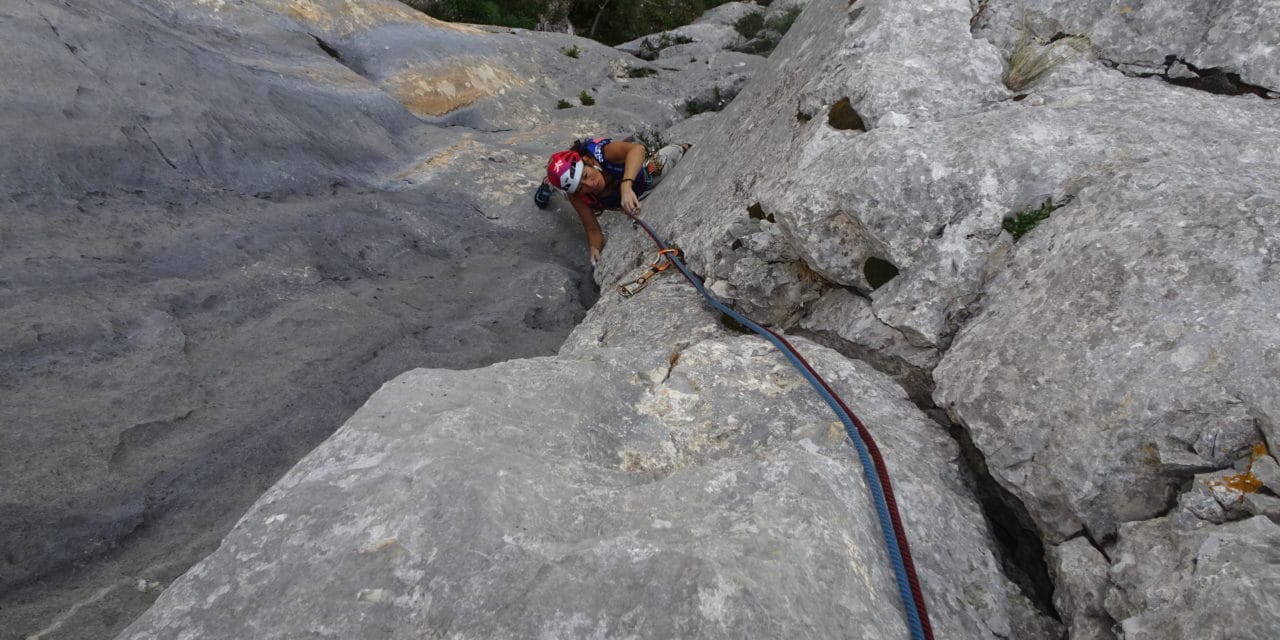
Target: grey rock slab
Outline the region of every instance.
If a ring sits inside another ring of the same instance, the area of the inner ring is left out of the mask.
[[[985,41],[974,39],[969,32],[970,6],[968,0],[940,0],[925,4],[870,1],[839,5],[848,13],[845,27],[832,59],[813,77],[817,85],[803,94],[807,106],[830,105],[847,96],[865,122],[874,122],[888,112],[904,113],[915,121],[939,119],[974,111],[983,103],[1007,98],[1009,94],[999,80],[1003,65],[996,49]]]
[[[1100,552],[1084,537],[1078,537],[1052,547],[1047,550],[1048,563],[1054,579],[1054,605],[1068,628],[1068,637],[1074,640],[1115,640],[1116,636],[1111,630],[1114,623],[1105,609],[1105,598],[1109,589],[1108,574],[1109,564],[1105,556]]]
[[[1263,454],[1252,461],[1251,472],[1263,485],[1274,493],[1280,494],[1280,466],[1272,456]]]
[[[647,287],[630,298],[622,298],[615,290],[605,289],[582,320],[574,329],[561,347],[559,353],[569,354],[600,347],[645,346],[653,347],[668,346],[676,358],[681,350],[692,344],[706,339],[723,337],[732,334],[716,311],[707,304],[702,296],[672,267],[651,280]],[[642,266],[629,274],[637,277],[648,269]]]
[[[818,270],[784,259],[797,253],[785,234],[772,233],[765,247],[742,239],[758,232],[763,223],[752,218],[749,209],[787,188],[786,180],[814,171],[804,160],[817,154],[819,145],[836,144],[824,123],[829,109],[845,97],[868,124],[897,109],[920,122],[983,110],[985,103],[1010,95],[999,83],[1000,63],[993,46],[969,36],[967,2],[951,2],[923,7],[914,4],[810,2],[758,73],[758,79],[737,96],[689,156],[646,205],[653,222],[688,249],[694,268],[709,277],[727,282],[733,301],[767,322],[784,324],[798,319],[800,308],[816,299],[824,286]],[[834,183],[846,182],[844,167],[819,169],[819,173]],[[840,172],[839,180],[823,172]]]
[[[1230,478],[1237,475],[1233,470],[1226,470],[1213,473],[1198,475],[1194,480],[1195,491],[1204,491],[1217,503],[1221,509],[1224,521],[1237,520],[1248,514],[1244,502],[1246,494],[1242,487],[1230,481]]]
[[[1274,522],[1280,523],[1280,498],[1259,493],[1248,493],[1244,495],[1242,500],[1244,509],[1251,514],[1265,516]]]
[[[1280,525],[1260,516],[1221,525],[1203,523],[1185,524],[1169,517],[1121,526],[1109,574],[1113,587],[1107,598],[1107,608],[1118,622],[1124,640],[1151,640],[1167,638],[1241,639],[1260,640],[1277,637],[1280,627]]]
[[[723,24],[717,21],[696,22],[666,31],[648,35],[614,46],[620,51],[636,56],[642,56],[654,50],[650,47],[662,47],[656,51],[658,63],[690,56],[705,57],[715,52],[727,50],[742,38],[731,24]],[[689,38],[692,42],[680,44],[663,44]]]
[[[1217,524],[1223,524],[1228,518],[1227,511],[1216,497],[1212,488],[1206,483],[1197,479],[1188,490],[1178,496],[1177,508],[1179,513],[1186,514],[1198,519]]]
[[[1192,475],[1216,469],[1219,465],[1192,452],[1175,450],[1168,447],[1157,447],[1158,462],[1161,472],[1171,475]]]
[[[826,407],[773,348],[754,337],[699,342],[672,364],[666,349],[589,349],[570,357],[515,360],[470,371],[415,370],[390,381],[335,435],[305,458],[252,508],[218,549],[162,594],[155,606],[119,638],[273,638],[315,633],[352,637],[417,638],[430,633],[462,637],[738,637],[765,633],[797,637],[902,637],[907,633],[853,450]],[[955,444],[907,401],[900,388],[865,366],[799,339],[798,344],[872,426],[888,459],[937,633],[944,638],[1057,638],[1056,625],[1037,615],[1000,573],[982,517],[956,466]]]
[[[1147,158],[1177,156],[1189,161],[1180,168],[1159,167],[1161,171],[1180,171],[1191,180],[1205,166],[1226,166],[1241,161],[1254,165],[1280,161],[1272,150],[1280,135],[1275,126],[1276,105],[1262,101],[1219,98],[1148,82],[1137,82],[1112,75],[1094,75],[1089,83],[1043,91],[1043,107],[1009,102],[980,114],[861,134],[826,129],[809,140],[797,171],[768,191],[761,204],[781,222],[808,265],[828,279],[870,294],[877,317],[906,334],[917,347],[944,347],[987,282],[1002,265],[1010,240],[1001,230],[1002,219],[1038,207],[1047,200],[1063,203],[1106,164],[1134,164],[1139,171]],[[874,291],[866,275],[872,258],[889,263],[900,273]],[[833,181],[830,168],[852,167],[847,178]],[[1165,121],[1170,130],[1137,125],[1155,118]],[[1251,151],[1237,156],[1227,151],[1236,145]],[[1232,147],[1220,144],[1224,136],[1233,139]]]
[[[679,119],[675,78],[650,88],[618,82],[614,69],[627,55],[595,43],[576,61],[560,50],[582,39],[444,24],[391,0],[266,0],[250,3],[173,0],[109,0],[98,3],[19,2],[0,10],[0,46],[8,61],[0,71],[0,185],[0,324],[0,517],[1,630],[25,636],[57,624],[59,637],[111,636],[155,594],[122,592],[138,581],[167,582],[208,551],[242,511],[285,470],[336,428],[379,384],[414,366],[473,367],[508,358],[553,353],[595,295],[586,279],[578,223],[533,208],[530,197],[548,152],[582,134]],[[554,98],[597,90],[599,109],[555,110]],[[695,73],[745,76],[755,68],[726,58]]]
[[[878,370],[890,375],[914,397],[928,404],[933,387],[930,372],[941,357],[936,350],[915,347],[898,331],[884,324],[873,313],[870,300],[842,288],[832,288],[808,308],[808,314],[795,326],[818,341],[845,354],[873,364]]]
[[[714,24],[733,27],[735,23],[748,15],[756,13],[764,13],[772,10],[772,3],[767,7],[751,2],[727,2],[710,9],[695,20],[693,24]]]
[[[1165,509],[1179,480],[1160,472],[1159,448],[1185,448],[1225,469],[1263,438],[1275,442],[1280,406],[1280,351],[1267,345],[1280,344],[1280,272],[1276,268],[1280,239],[1273,231],[1280,223],[1280,196],[1271,177],[1276,161],[1250,162],[1269,155],[1231,149],[1243,162],[1216,159],[1198,166],[1199,187],[1169,182],[1170,177],[1188,169],[1167,158],[1136,156],[1100,164],[1073,201],[1021,239],[1004,268],[985,289],[981,312],[963,328],[934,373],[938,385],[934,400],[968,426],[995,479],[1019,496],[1050,541],[1066,539],[1084,527],[1101,540],[1124,521],[1151,518]]]
[[[7,151],[0,159],[0,178],[6,197],[78,197],[87,192],[136,191],[179,193],[195,188],[230,189],[244,193],[327,190],[333,181],[365,182],[407,157],[417,120],[395,101],[326,55],[296,22],[253,6],[226,7],[225,14],[248,13],[256,20],[245,32],[199,5],[108,0],[90,5],[43,2],[10,3],[3,29],[7,62],[0,91],[4,114],[0,127]],[[316,136],[317,131],[332,130],[334,121],[363,134],[356,136]],[[218,56],[238,37],[253,42]],[[304,153],[294,147],[297,140],[308,141]]]
[[[1216,68],[1239,75],[1243,81],[1275,91],[1280,87],[1280,49],[1274,45],[1280,41],[1280,3],[1275,0],[1229,0],[1225,2],[1207,3],[1190,0],[1168,0],[1118,5],[1104,0],[1069,2],[1061,0],[994,0],[986,5],[975,33],[1001,43],[1007,51],[1019,37],[1025,25],[1044,38],[1060,32],[1087,36],[1102,57],[1152,72],[1163,72],[1169,65],[1169,57],[1204,70]]]
[[[584,298],[567,257],[545,252],[555,229],[520,237],[477,218],[450,220],[451,206],[422,194],[383,194],[379,198],[351,195],[279,203],[231,197],[174,211],[132,196],[95,198],[65,212],[40,202],[7,212],[0,224],[12,250],[0,259],[5,275],[0,291],[0,321],[11,328],[0,341],[5,354],[0,459],[4,527],[0,542],[11,558],[0,571],[5,586],[20,584],[68,562],[108,551],[141,523],[217,489],[224,474],[236,470],[266,485],[332,429],[382,381],[423,361],[471,367],[510,355],[552,353],[583,312]],[[242,509],[265,487],[244,487]]]

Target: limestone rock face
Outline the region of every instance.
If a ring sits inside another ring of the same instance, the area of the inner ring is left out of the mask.
[[[732,51],[735,20],[760,8],[732,4],[679,31],[695,41],[662,47],[654,61],[562,34],[436,23],[393,2],[340,0],[110,0],[90,6],[26,2],[0,24],[17,62],[0,71],[6,156],[0,295],[5,334],[0,423],[43,427],[0,432],[0,517],[22,523],[0,542],[18,551],[0,575],[7,586],[111,545],[155,515],[199,504],[221,489],[241,508],[274,474],[240,475],[241,468],[285,469],[383,381],[398,376],[256,503],[214,553],[183,576],[121,638],[423,637],[903,637],[903,620],[857,460],[832,414],[772,348],[716,317],[673,271],[629,301],[612,292],[654,257],[651,240],[616,213],[600,217],[609,241],[594,275],[602,294],[554,357],[549,357],[591,300],[579,227],[561,195],[546,212],[528,206],[547,153],[583,136],[655,132],[696,145],[644,203],[643,215],[720,297],[765,323],[813,337],[795,341],[868,423],[886,453],[939,638],[1060,638],[1062,630],[1020,593],[974,496],[960,457],[998,484],[1005,507],[1041,537],[1058,615],[1072,638],[1278,638],[1275,444],[1280,436],[1280,233],[1280,102],[1274,101],[1276,2],[1150,3],[812,0],[768,59]],[[1000,78],[1020,35],[1019,3],[1036,31],[1088,34],[1095,48],[1011,91]],[[1212,67],[1248,93],[1228,96],[1190,89]],[[681,119],[690,100],[737,96],[724,112]],[[1040,208],[1051,215],[1016,241],[1003,222]],[[191,558],[224,531],[192,516]],[[948,416],[975,446],[962,452],[939,422]]]
[[[257,503],[218,550],[167,590],[152,609],[119,638],[284,638],[307,632],[345,637],[418,638],[433,634],[466,637],[812,637],[905,637],[902,614],[857,459],[837,421],[780,354],[759,338],[700,341],[672,357],[665,348],[594,348],[568,356],[511,361],[471,371],[416,370],[387,383],[343,428],[300,463]],[[798,344],[878,434],[894,479],[939,638],[1054,638],[1055,627],[1037,615],[1000,573],[982,520],[959,472],[950,438],[908,402],[902,390],[872,369],[800,339]]]
[[[1105,598],[1108,592],[1107,572],[1109,565],[1105,557],[1082,536],[1053,547],[1049,550],[1049,559],[1054,578],[1054,604],[1070,628],[1070,637],[1076,640],[1113,640],[1116,636],[1111,631],[1113,624],[1105,609]]]
[[[975,18],[976,33],[1009,45],[1029,29],[1045,39],[1058,33],[1082,35],[1088,38],[1102,57],[1131,72],[1177,76],[1175,65],[1184,69],[1190,64],[1202,71],[1217,70],[1239,76],[1245,82],[1280,94],[1280,50],[1272,45],[1280,40],[1280,3],[1273,0],[1229,0],[1225,2],[1207,3],[1190,0],[1169,0],[1118,5],[1104,0],[1073,2],[1058,0],[991,0]]]
[[[1280,574],[1275,570],[1280,563],[1280,526],[1265,517],[1258,516],[1224,525],[1189,524],[1170,517],[1138,523],[1128,523],[1121,528],[1109,579],[1118,589],[1106,600],[1107,609],[1117,621],[1125,640],[1154,640],[1162,638],[1201,638],[1220,640],[1243,638],[1260,640],[1273,637],[1280,628],[1280,613],[1276,599],[1280,589]]]
[[[1113,534],[1120,522],[1150,518],[1166,509],[1183,474],[1160,466],[1159,451],[1190,451],[1217,468],[1228,468],[1264,436],[1274,443],[1280,418],[1280,351],[1267,345],[1280,344],[1280,273],[1274,267],[1280,248],[1280,193],[1266,177],[1274,165],[1233,164],[1231,175],[1200,173],[1212,190],[1165,182],[1176,169],[1152,158],[1145,167],[1100,169],[1095,182],[1020,243],[1009,262],[987,289],[982,312],[963,329],[937,369],[937,401],[969,426],[995,477],[1020,496],[1051,538],[1063,539],[1086,527],[1097,539]]]
[[[970,433],[992,476],[1024,507],[1050,547],[1087,534],[1110,559],[1122,524],[1161,517],[1171,510],[1213,526],[1276,513],[1271,490],[1229,495],[1204,484],[1226,482],[1260,443],[1277,441],[1280,362],[1270,345],[1280,344],[1276,263],[1280,197],[1273,174],[1280,161],[1280,103],[1254,95],[1223,96],[1118,72],[1112,63],[1139,60],[1138,48],[1179,56],[1183,68],[1163,75],[1189,78],[1214,65],[1266,90],[1275,72],[1272,3],[1151,3],[1096,23],[1093,54],[1048,70],[1016,95],[1002,84],[1001,73],[1019,35],[1008,18],[1018,3],[812,3],[745,91],[708,127],[674,177],[677,188],[654,194],[645,204],[647,220],[688,252],[690,262],[724,298],[764,321],[798,328],[893,375],[919,396],[936,384],[932,400]],[[1138,616],[1099,613],[1097,598],[1133,597],[1134,584],[1071,583],[1069,576],[1072,633],[1107,636],[1109,621]],[[617,282],[648,247],[646,238],[617,225],[597,280]],[[1085,33],[1071,21],[1103,6],[1030,3],[1029,16],[1065,33]],[[1002,222],[1047,205],[1052,215],[1016,243]],[[1259,623],[1255,616],[1221,632],[1249,637]],[[1196,588],[1169,575],[1170,594]],[[1174,23],[1209,32],[1172,35]],[[1062,566],[1096,568],[1096,558]]]
[[[626,134],[680,119],[684,102],[721,82],[742,84],[760,57],[737,54],[640,79],[625,73],[643,60],[577,37],[441,23],[392,0],[106,0],[94,3],[18,2],[0,10],[0,135],[6,148],[0,159],[0,416],[0,628],[24,636],[101,638],[110,635],[155,596],[134,584],[165,584],[214,547],[234,519],[284,471],[335,429],[381,383],[415,366],[474,367],[505,359],[554,353],[593,299],[580,230],[560,197],[548,212],[531,205],[547,154],[586,134]],[[596,97],[595,107],[577,105],[582,90]],[[61,571],[106,555],[110,558],[70,573]],[[579,106],[557,110],[559,98]]]

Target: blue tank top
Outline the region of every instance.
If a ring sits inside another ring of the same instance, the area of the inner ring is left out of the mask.
[[[601,193],[595,196],[588,196],[584,194],[581,198],[593,209],[621,209],[620,181],[624,174],[626,165],[605,160],[604,147],[613,141],[609,138],[598,137],[582,141],[580,146],[582,155],[594,158],[600,165],[604,173],[610,176],[611,184]],[[632,185],[633,191],[637,197],[647,190],[649,179],[647,168],[647,161],[642,166]]]

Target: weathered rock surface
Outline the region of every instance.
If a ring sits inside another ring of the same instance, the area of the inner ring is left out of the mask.
[[[1276,637],[1280,623],[1280,525],[1260,516],[1219,526],[1202,523],[1189,523],[1170,517],[1122,525],[1108,578],[1117,588],[1107,597],[1106,608],[1119,623],[1124,640],[1151,640],[1171,638],[1239,639],[1262,640]]]
[[[1018,35],[1011,2],[814,0],[769,58],[724,52],[736,6],[694,26],[702,41],[664,48],[653,62],[564,35],[436,24],[385,3],[299,0],[235,4],[116,0],[204,65],[241,65],[216,99],[243,102],[242,86],[289,81],[260,91],[291,115],[270,122],[286,141],[308,135],[317,157],[291,170],[276,138],[259,143],[242,120],[227,129],[232,162],[154,121],[206,122],[179,108],[121,133],[134,151],[94,148],[107,165],[146,151],[142,170],[64,171],[34,133],[20,134],[22,174],[81,207],[118,179],[140,193],[107,193],[144,211],[165,202],[221,220],[180,247],[243,239],[224,229],[295,211],[244,258],[223,246],[215,265],[288,300],[321,287],[319,327],[345,326],[338,339],[243,302],[243,321],[340,348],[367,335],[354,310],[371,308],[352,273],[435,275],[441,266],[548,245],[557,258],[493,296],[534,288],[518,314],[526,327],[566,327],[577,315],[580,237],[563,200],[539,216],[525,204],[547,151],[584,134],[661,130],[716,87],[736,88],[759,72],[723,114],[691,118],[667,129],[667,138],[697,144],[644,206],[644,217],[679,246],[713,291],[764,321],[798,329],[895,377],[910,396],[868,366],[803,343],[884,439],[940,637],[1056,637],[1006,579],[945,431],[911,406],[933,397],[971,437],[981,464],[1043,534],[1061,618],[1076,638],[1277,637],[1276,498],[1263,442],[1275,443],[1280,412],[1277,253],[1280,103],[1252,96],[1224,97],[1122,74],[1157,72],[1190,82],[1212,65],[1265,89],[1275,74],[1273,1],[1192,6],[1179,0],[1124,7],[1031,2],[1032,27],[1090,31],[1099,54],[1049,71],[1016,96],[1000,79]],[[673,273],[624,303],[611,290],[653,255],[649,239],[616,214],[603,216],[609,243],[595,276],[606,292],[556,356],[461,372],[417,371],[389,383],[352,421],[263,498],[216,553],[176,584],[124,637],[274,637],[306,631],[358,637],[593,635],[873,637],[901,635],[901,618],[855,463],[825,408],[761,341],[733,336]],[[201,349],[202,330],[227,316],[217,295],[202,326],[171,300],[195,276],[182,259],[163,259],[165,304],[130,297],[138,277],[123,266],[85,268],[51,250],[77,288],[120,277],[101,315],[53,323],[54,310],[77,304],[49,297],[34,333],[9,340],[53,373],[66,352],[85,368],[39,389],[76,391],[112,372],[87,345],[111,344],[128,378],[101,393],[139,398],[98,411],[133,426],[120,442],[164,442],[169,426],[201,417],[210,403],[250,415],[283,380],[313,390],[313,363],[392,374],[420,353],[389,341],[372,360],[343,361],[309,346],[306,371],[217,385],[200,376],[242,352],[278,359],[281,333],[238,341],[235,350]],[[336,86],[370,141],[339,145],[312,104]],[[53,20],[20,7],[24,34],[47,22],[47,52],[87,55],[65,16],[95,10],[58,8]],[[76,89],[82,112],[127,128],[136,110]],[[1048,202],[1062,207],[1015,244],[1001,220]],[[411,237],[387,247],[360,241],[366,225],[331,221],[353,211]],[[197,203],[164,174],[208,162],[216,169]],[[427,323],[470,367],[465,319]],[[172,241],[160,214],[147,218],[139,253],[158,256]],[[317,220],[332,223],[322,240],[300,248],[283,240]],[[123,465],[181,465],[181,461],[124,447]],[[96,528],[127,530],[139,503],[126,501]],[[343,413],[337,401],[294,419],[299,431]],[[74,345],[52,355],[39,351],[40,331]],[[413,206],[424,199],[454,214],[447,224]],[[597,106],[554,107],[586,90]],[[42,123],[54,110],[37,106],[20,123]],[[54,225],[22,241],[42,248]],[[88,140],[117,129],[87,124]],[[658,69],[656,76],[630,78],[638,65]]]
[[[993,476],[1024,506],[1051,546],[1085,532],[1109,548],[1121,523],[1159,517],[1170,509],[1197,510],[1216,523],[1272,512],[1271,494],[1247,494],[1236,502],[1194,489],[1193,474],[1220,479],[1259,441],[1275,442],[1280,395],[1277,354],[1280,287],[1275,267],[1280,213],[1274,175],[1280,163],[1280,103],[1252,96],[1226,97],[1122,74],[1086,58],[1046,72],[1017,101],[999,76],[1018,35],[972,39],[969,3],[813,2],[753,82],[707,130],[673,179],[677,188],[657,193],[646,202],[646,218],[688,252],[690,262],[720,294],[763,321],[792,324],[901,378],[926,376],[937,357],[935,401],[970,431]],[[1262,19],[1235,31],[1261,34],[1232,46],[1250,61],[1229,72],[1271,73],[1269,37],[1278,20]],[[596,279],[616,282],[648,241],[617,226]],[[1001,229],[1003,220],[1046,203],[1064,206],[1017,244]],[[1106,634],[1107,615],[1096,615],[1096,600],[1079,594],[1076,634]],[[1129,16],[1135,33],[1155,33],[1161,26]],[[1177,2],[1144,7],[1150,15],[1179,12]],[[1257,616],[1221,632],[1249,635]],[[1171,590],[1191,588],[1170,576]]]
[[[1021,497],[1050,539],[1064,539],[1086,527],[1097,540],[1113,534],[1120,522],[1153,518],[1169,506],[1180,479],[1160,468],[1159,449],[1189,450],[1218,468],[1229,467],[1264,436],[1275,443],[1280,422],[1280,351],[1266,346],[1280,343],[1280,272],[1276,268],[1280,247],[1280,194],[1268,178],[1279,159],[1258,164],[1233,162],[1230,174],[1202,168],[1197,186],[1168,181],[1180,166],[1154,157],[1145,162],[1098,168],[1092,183],[1021,242],[1009,263],[989,285],[982,312],[964,328],[936,371],[938,401],[968,426],[996,478]]]
[[[349,422],[269,491],[214,553],[166,591],[120,638],[283,638],[305,633],[364,638],[483,637],[905,637],[902,614],[855,454],[830,412],[784,359],[761,339],[741,338],[701,341],[672,357],[665,348],[586,349],[572,356],[511,361],[472,371],[416,370],[387,383]],[[894,479],[939,638],[1056,638],[1055,625],[1038,616],[999,573],[982,518],[962,480],[952,440],[914,407],[896,385],[866,366],[802,340],[797,343],[876,430]]]
[[[1105,608],[1105,599],[1108,592],[1107,572],[1109,565],[1105,557],[1083,537],[1078,537],[1048,549],[1049,562],[1054,578],[1054,604],[1068,626],[1072,640],[1113,640],[1116,636],[1110,631],[1114,624]]]
[[[1185,77],[1208,74],[1210,70],[1236,75],[1245,82],[1280,94],[1280,49],[1274,45],[1280,41],[1280,3],[1275,0],[1231,0],[1209,3],[1192,0],[1172,0],[1119,4],[1103,0],[1070,1],[1060,0],[994,0],[980,3],[983,8],[975,20],[975,33],[1010,47],[1028,29],[1044,39],[1060,33],[1086,36],[1102,57],[1131,72]],[[1186,69],[1188,64],[1200,70],[1200,75]]]
[[[615,290],[604,290],[581,323],[574,329],[561,347],[559,354],[570,354],[601,347],[666,346],[675,352],[704,339],[723,337],[734,333],[688,282],[673,269],[652,279],[647,287],[628,300],[623,300]],[[634,274],[643,273],[648,268],[640,268]]]
[[[109,0],[92,4],[40,1],[7,4],[0,12],[0,112],[6,151],[0,158],[0,327],[0,540],[0,637],[101,638],[112,634],[149,603],[162,586],[211,549],[236,516],[386,380],[414,366],[474,367],[509,358],[553,353],[595,295],[586,279],[580,229],[561,206],[544,213],[530,203],[547,152],[587,133],[629,132],[681,118],[683,103],[719,81],[742,83],[759,57],[734,54],[720,62],[629,80],[632,56],[573,36],[443,24],[392,0],[257,0]],[[597,97],[596,107],[554,108],[585,89]],[[583,49],[579,60],[563,54],[572,44]]]

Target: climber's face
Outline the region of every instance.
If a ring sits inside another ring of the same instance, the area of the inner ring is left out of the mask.
[[[595,195],[601,193],[605,187],[605,179],[603,174],[597,165],[588,161],[584,163],[584,172],[578,189],[576,193],[583,193],[591,195]]]

